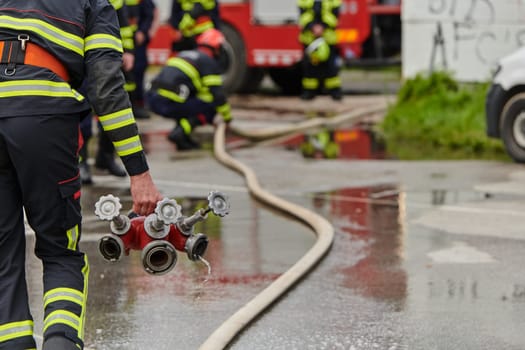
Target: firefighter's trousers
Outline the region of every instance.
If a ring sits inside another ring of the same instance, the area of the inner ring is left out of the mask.
[[[26,246],[24,220],[24,208],[28,223],[35,232],[35,254],[43,262],[43,304],[44,308],[43,333],[44,339],[54,336],[66,337],[75,342],[79,349],[83,348],[83,335],[89,266],[85,255],[78,248],[81,227],[80,198],[80,181],[78,171],[79,127],[79,115],[47,115],[43,116],[24,116],[0,119],[0,197],[2,202],[0,213],[0,350],[36,349],[33,333],[33,320],[29,309],[25,267]],[[29,274],[40,273],[33,270],[28,270]]]
[[[314,94],[320,93],[322,89],[331,94],[340,91],[341,87],[341,80],[339,76],[340,68],[339,55],[336,47],[330,47],[330,55],[327,61],[315,65],[311,62],[306,54],[303,57],[302,67],[303,71],[302,88],[304,92],[310,92]]]
[[[194,126],[195,126],[213,123],[214,118],[216,114],[216,110],[213,104],[205,102],[193,96],[188,97],[184,102],[176,102],[160,95],[153,91],[148,91],[147,96],[148,105],[151,111],[162,116],[163,117],[177,120],[186,119]]]

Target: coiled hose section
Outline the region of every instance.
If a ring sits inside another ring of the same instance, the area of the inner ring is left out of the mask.
[[[203,350],[210,350],[223,349],[255,318],[282,295],[301,278],[305,275],[323,258],[330,248],[333,242],[334,234],[333,226],[325,219],[319,215],[305,208],[275,196],[261,187],[253,170],[244,164],[230,156],[225,149],[225,140],[226,124],[219,124],[214,134],[214,151],[216,159],[224,165],[240,173],[244,176],[249,191],[253,197],[262,202],[285,212],[310,226],[317,235],[317,240],[307,253],[289,269],[246,304],[238,310],[217,328],[198,349]],[[348,114],[329,119],[314,119],[290,128],[244,133],[244,137],[259,140],[272,137],[281,136],[289,133],[321,126],[334,125],[368,114],[376,113],[385,110],[384,106],[360,110],[356,110]],[[234,130],[235,134],[241,134],[240,130]]]

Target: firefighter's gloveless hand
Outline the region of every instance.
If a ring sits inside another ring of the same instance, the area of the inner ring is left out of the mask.
[[[124,52],[122,56],[122,66],[123,70],[127,72],[132,70],[132,69],[134,65],[134,54],[133,54],[129,52]]]
[[[133,203],[132,211],[140,215],[148,215],[153,213],[158,201],[162,200],[163,198],[153,182],[149,170],[139,175],[130,176],[130,186]]]

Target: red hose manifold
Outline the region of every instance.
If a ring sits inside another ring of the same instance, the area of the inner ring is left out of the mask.
[[[193,233],[193,227],[197,222],[205,220],[210,211],[216,215],[222,217],[228,214],[230,206],[227,197],[221,193],[211,191],[208,197],[208,207],[204,209],[199,209],[192,216],[186,217],[181,216],[181,208],[175,200],[166,198],[158,202],[154,213],[147,216],[138,216],[132,213],[128,216],[120,215],[121,206],[120,199],[112,195],[102,196],[95,205],[95,214],[102,220],[110,221],[110,227],[112,234],[105,235],[99,241],[99,251],[104,259],[111,262],[119,261],[123,255],[129,255],[129,250],[140,250],[143,267],[150,274],[163,274],[169,272],[175,265],[177,261],[177,251],[186,252],[189,259],[193,261],[197,260],[205,254],[208,244],[208,237],[202,233]]]

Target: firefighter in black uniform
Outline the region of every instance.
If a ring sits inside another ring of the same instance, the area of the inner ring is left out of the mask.
[[[334,100],[341,100],[342,96],[341,87],[341,80],[339,76],[340,64],[340,59],[338,50],[336,46],[337,42],[337,38],[335,30],[337,26],[341,0],[298,0],[298,5],[300,13],[299,22],[301,30],[299,37],[299,41],[303,44],[304,50],[303,60],[302,99],[307,100],[313,99],[323,88],[331,95]]]
[[[78,247],[81,231],[80,185],[78,161],[80,119],[88,114],[92,105],[130,175],[133,210],[141,215],[151,214],[161,197],[151,178],[128,97],[123,87],[124,81],[121,70],[122,60],[122,49],[118,24],[114,9],[107,1],[93,0],[72,1],[68,0],[3,0],[0,5],[0,171],[0,196],[2,203],[0,214],[0,350],[37,349],[33,334],[33,321],[28,304],[28,295],[25,277],[25,242],[24,211],[30,226],[35,230],[35,253],[43,263],[44,350],[77,350],[83,348],[83,339],[89,267],[86,256]],[[87,78],[90,104],[76,89]]]
[[[164,117],[178,120],[176,126],[168,135],[168,139],[175,144],[180,151],[195,149],[199,147],[190,136],[194,128],[200,125],[213,123],[215,117],[218,112],[226,123],[231,120],[231,113],[229,104],[222,84],[221,69],[217,61],[221,52],[221,47],[224,42],[224,37],[221,32],[215,29],[209,29],[197,37],[197,49],[182,51],[175,57],[169,59],[159,74],[153,79],[150,89],[147,94],[148,103],[152,111]]]
[[[133,111],[136,118],[143,119],[147,119],[150,117],[148,112],[144,107],[144,75],[148,64],[147,55],[147,46],[150,41],[150,33],[155,19],[156,7],[152,0],[125,0],[127,6],[129,15],[128,20],[133,32],[135,51],[135,62],[133,69],[134,86],[128,91],[132,104]]]
[[[209,29],[214,28],[220,30],[220,18],[218,0],[173,0],[169,25],[178,32],[179,36],[173,43],[172,48],[172,52],[179,52],[185,50],[191,50],[196,48],[196,37]]]
[[[134,50],[133,29],[128,22],[128,9],[123,0],[110,0],[117,13],[123,49],[123,60],[122,69],[126,80],[125,87],[127,91],[133,89],[135,85],[132,71],[134,64]],[[126,177],[126,172],[115,160],[115,150],[112,141],[104,132],[101,123],[97,121],[98,133],[98,145],[95,160],[95,166],[99,169],[108,171],[111,174],[118,177]],[[84,140],[84,144],[80,151],[80,175],[82,184],[93,184],[90,167],[88,163],[88,143],[92,136],[92,127],[93,116],[91,115],[82,120],[81,125],[81,132]],[[86,87],[84,83],[80,90],[84,95]]]

